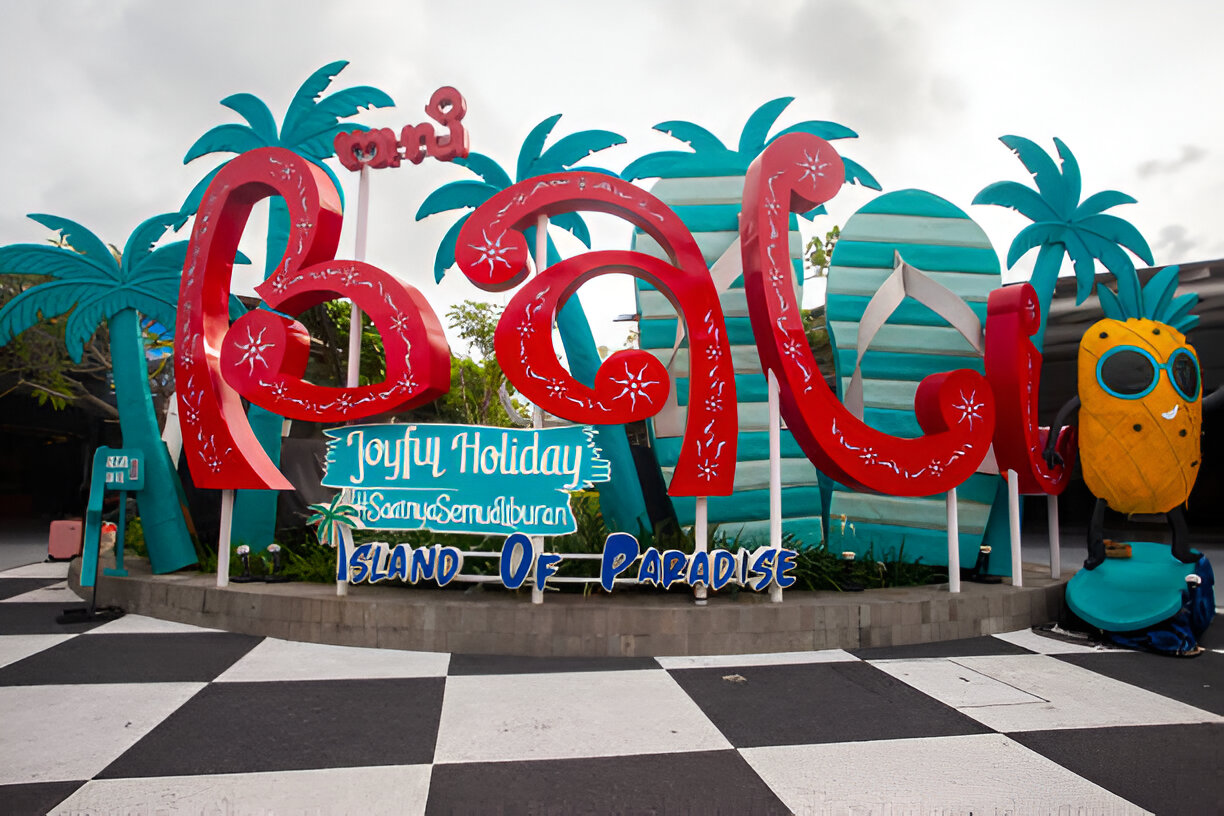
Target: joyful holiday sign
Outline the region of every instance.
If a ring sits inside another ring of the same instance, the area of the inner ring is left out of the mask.
[[[347,503],[357,510],[355,528],[493,534],[561,535],[576,531],[576,523],[569,506],[569,493],[609,480],[609,465],[594,445],[592,428],[580,426],[525,430],[462,425],[385,424],[348,426],[326,430],[328,449],[323,485],[347,490]]]

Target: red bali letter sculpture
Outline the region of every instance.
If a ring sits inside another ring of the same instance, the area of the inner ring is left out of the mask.
[[[617,424],[653,417],[663,406],[671,387],[666,369],[651,353],[635,349],[614,353],[599,367],[593,389],[577,381],[557,361],[551,335],[556,313],[584,282],[604,274],[625,273],[650,282],[668,297],[685,323],[692,358],[689,407],[684,437],[668,493],[677,496],[729,495],[732,490],[738,429],[730,348],[718,296],[695,240],[675,214],[651,194],[617,178],[587,171],[544,175],[517,184],[492,197],[468,218],[457,239],[456,262],[465,275],[484,290],[501,291],[521,283],[528,274],[526,239],[521,230],[536,225],[538,218],[581,210],[609,213],[624,218],[648,232],[670,254],[673,264],[635,251],[592,251],[558,263],[537,274],[512,297],[495,332],[495,352],[509,380],[532,402],[557,416],[579,423]]]
[[[811,134],[795,133],[779,137],[752,163],[746,178],[741,219],[741,236],[746,295],[758,350],[765,369],[776,373],[780,389],[782,415],[804,452],[825,474],[854,489],[901,496],[924,496],[949,491],[973,474],[988,452],[994,425],[994,403],[987,380],[972,370],[959,370],[927,376],[919,385],[915,398],[915,413],[925,435],[917,438],[900,438],[877,431],[853,415],[827,387],[808,346],[792,280],[787,240],[789,212],[804,212],[834,197],[844,181],[844,165],[829,143]]]
[[[288,418],[332,422],[355,420],[432,401],[449,389],[449,352],[440,323],[421,293],[374,266],[353,261],[333,261],[342,221],[338,193],[323,170],[286,149],[263,148],[240,155],[222,168],[205,194],[190,241],[180,289],[175,368],[180,414],[184,421],[184,446],[195,483],[200,487],[231,489],[291,489],[290,484],[267,457],[246,422],[242,397]],[[371,317],[382,338],[386,354],[387,377],[380,383],[354,388],[321,387],[302,379],[309,353],[309,334],[299,322],[265,309],[252,310],[230,326],[228,316],[232,262],[252,206],[272,194],[284,197],[292,224],[285,254],[275,273],[256,289],[269,308],[292,315],[335,298],[349,298]]]
[[[996,399],[998,416],[994,436],[995,457],[1001,472],[1011,470],[1017,472],[1019,494],[1060,494],[1068,483],[1076,452],[1075,428],[1071,425],[1064,428],[1057,441],[1057,450],[1064,463],[1051,468],[1045,461],[1043,451],[1050,429],[1039,427],[1037,419],[1038,398],[1042,357],[1029,338],[1037,332],[1040,324],[1040,305],[1034,289],[1029,283],[994,290],[989,296],[985,346],[985,369]]]

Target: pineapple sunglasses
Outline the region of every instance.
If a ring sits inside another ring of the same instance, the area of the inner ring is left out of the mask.
[[[1177,394],[1189,402],[1197,400],[1201,390],[1201,380],[1199,364],[1193,353],[1185,347],[1177,348],[1165,363],[1160,363],[1148,350],[1136,346],[1124,345],[1112,348],[1099,358],[1096,368],[1096,379],[1105,391],[1113,397],[1128,400],[1139,400],[1151,393],[1159,382],[1160,370],[1164,370]]]

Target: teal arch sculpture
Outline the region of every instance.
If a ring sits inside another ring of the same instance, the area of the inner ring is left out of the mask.
[[[779,116],[793,100],[786,96],[764,104],[747,119],[736,147],[731,149],[707,129],[690,122],[668,121],[654,128],[690,145],[691,150],[664,151],[640,157],[621,172],[627,180],[658,178],[650,191],[673,209],[694,235],[710,267],[730,249],[738,270],[738,235],[744,178],[750,164],[774,139],[791,132],[812,133],[828,140],[856,137],[855,132],[835,122],[805,121],[769,135]],[[735,490],[731,496],[708,498],[709,522],[718,525],[719,535],[745,544],[768,541],[769,498],[768,423],[766,382],[757,353],[741,279],[739,274],[720,295],[735,362],[738,409],[741,420]],[[677,315],[665,297],[646,282],[635,281],[641,346],[672,366],[674,403],[651,422],[651,443],[665,477],[676,464],[688,395],[687,348],[677,348]],[[808,547],[822,541],[822,504],[818,473],[786,429],[781,433],[784,532]],[[796,218],[791,216],[790,246],[797,286],[803,285],[803,256]],[[860,164],[845,158],[846,180],[877,190],[880,185]],[[696,511],[692,497],[671,500],[681,525],[692,525]],[[661,258],[662,250],[640,230],[633,236],[635,249]],[[809,218],[825,211],[820,207],[804,215]]]
[[[145,487],[136,495],[152,570],[157,573],[171,572],[196,562],[197,556],[188,531],[178,476],[160,434],[154,410],[140,316],[155,319],[164,326],[174,326],[179,282],[188,243],[182,240],[154,249],[154,244],[173,226],[181,225],[182,215],[171,213],[152,217],[139,225],[130,235],[122,253],[113,252],[95,234],[79,224],[56,216],[35,214],[28,217],[62,235],[62,245],[16,244],[0,248],[0,273],[45,276],[51,279],[25,290],[0,309],[0,345],[39,322],[67,314],[64,339],[70,356],[79,363],[83,348],[103,321],[108,325],[115,393],[124,447],[141,449],[145,458]]]
[[[565,170],[580,170],[609,174],[605,169],[575,165],[590,155],[626,141],[621,135],[605,130],[588,130],[566,135],[545,150],[545,145],[561,115],[557,113],[536,125],[524,140],[517,159],[514,179],[493,159],[477,152],[452,161],[479,176],[479,180],[462,180],[443,185],[429,195],[416,212],[416,220],[447,211],[476,208],[498,192],[521,180]],[[596,426],[597,442],[604,458],[611,462],[612,480],[597,484],[602,512],[610,529],[635,531],[651,528],[642,492],[624,428],[620,426]],[[590,386],[601,362],[591,330],[579,299],[573,296],[559,312],[557,324],[569,367],[576,379]],[[460,217],[447,231],[435,255],[434,274],[440,282],[445,273],[455,262],[455,249],[460,230],[471,212]],[[550,225],[568,231],[589,248],[591,235],[579,213],[568,213],[551,218]],[[552,265],[562,260],[550,236],[547,240],[547,265]],[[529,247],[535,247],[535,228],[524,230]]]
[[[243,117],[247,124],[224,124],[211,128],[192,145],[183,159],[185,164],[210,153],[241,153],[261,147],[283,147],[293,151],[324,169],[342,196],[343,187],[325,160],[333,155],[335,134],[369,129],[356,123],[339,121],[369,108],[394,106],[391,96],[372,86],[356,86],[324,95],[334,78],[348,65],[346,61],[334,61],[317,70],[297,89],[279,128],[266,103],[250,93],[233,94],[220,102]],[[236,495],[233,522],[235,541],[262,550],[274,540],[278,491],[243,490]],[[289,234],[288,212],[282,199],[275,197],[270,200],[264,278],[270,276],[283,254]],[[279,464],[283,419],[272,412],[251,404],[247,417],[258,441],[273,462]],[[226,161],[201,178],[181,206],[184,216],[195,212],[206,189]]]

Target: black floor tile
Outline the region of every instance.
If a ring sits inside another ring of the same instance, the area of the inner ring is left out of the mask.
[[[456,814],[662,814],[785,814],[789,811],[736,751],[710,751],[704,752],[540,761],[522,761],[443,765],[433,767],[426,814]]]
[[[63,579],[49,578],[0,578],[0,600],[10,598],[38,589],[56,584],[63,583]]]
[[[83,785],[84,781],[30,783],[6,785],[0,785],[0,811],[7,816],[45,816]]]
[[[178,633],[174,634],[113,634],[71,639],[0,669],[0,686],[18,685],[155,682],[207,682],[213,680],[260,642],[262,637],[225,633]]]
[[[1224,724],[1194,724],[1059,730],[1011,733],[1009,737],[1083,777],[1150,811],[1160,814],[1224,814]]]
[[[6,602],[0,604],[0,635],[37,634],[68,634],[85,632],[102,625],[108,621],[101,620],[93,622],[62,624],[56,623],[56,617],[61,614],[66,607],[55,603],[36,603]],[[68,608],[75,608],[81,604],[75,604]]]
[[[1110,652],[1057,655],[1059,659],[1107,676],[1154,692],[1224,717],[1224,654],[1207,651],[1194,658],[1182,658],[1139,652]]]
[[[671,670],[672,676],[735,747],[745,747],[859,741],[986,733],[990,729],[864,662],[848,661],[834,663]]]
[[[876,647],[853,650],[849,652],[863,660],[906,659],[937,657],[956,657],[988,655],[1032,654],[1030,650],[991,636],[982,636],[948,641],[897,646]]]
[[[215,683],[202,690],[102,772],[98,778],[233,773],[305,769],[430,763],[435,749],[445,678],[426,678],[291,682]]]
[[[450,676],[566,672],[604,671],[658,669],[660,665],[651,657],[523,657],[503,655],[468,655],[456,654],[451,657],[448,672]]]

